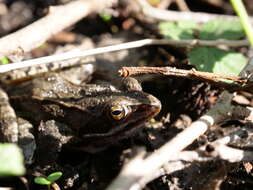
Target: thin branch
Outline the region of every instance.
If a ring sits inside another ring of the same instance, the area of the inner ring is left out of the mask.
[[[174,0],[177,4],[180,10],[183,11],[190,11],[190,10],[185,1],[183,0]]]
[[[160,20],[169,21],[193,21],[199,23],[203,23],[208,21],[217,19],[234,20],[239,21],[239,19],[237,16],[233,16],[217,14],[212,14],[200,12],[183,12],[159,9],[160,8],[155,8],[151,6],[144,0],[135,0],[140,6],[144,15],[148,16],[148,17]],[[251,16],[250,18],[252,23],[253,19]]]
[[[252,161],[253,159],[253,151],[240,150],[240,149],[230,147],[226,145],[222,144],[212,144],[214,149],[215,150],[208,154],[207,155],[206,151],[183,151],[171,157],[169,161],[179,161],[179,160],[187,162],[204,162],[212,160],[219,159],[225,160],[231,163],[245,161]]]
[[[211,153],[212,157],[216,157],[222,159],[222,160],[226,160],[232,163],[234,162],[247,161],[252,161],[253,159],[253,152],[251,151],[242,150],[234,148],[229,147],[223,144],[218,144],[215,146],[215,150]]]
[[[212,147],[213,150],[209,152],[206,156],[210,156],[215,158],[219,158],[223,160],[226,160],[232,163],[234,162],[247,161],[252,161],[253,159],[253,152],[230,147],[226,146],[229,144],[232,144],[237,142],[240,141],[240,145],[243,146],[243,144],[248,144],[248,139],[252,138],[249,134],[249,136],[245,135],[245,128],[238,128],[238,129],[232,132],[228,135],[222,138],[208,144],[208,145]],[[205,145],[198,148],[198,152],[206,152],[206,145]],[[252,108],[244,108],[250,110],[252,113]]]
[[[135,48],[152,45],[163,45],[186,46],[186,47],[193,46],[217,46],[222,45],[234,47],[232,46],[248,46],[249,42],[246,40],[216,40],[212,41],[204,40],[176,40],[154,39],[144,39],[142,40],[134,41],[110,46],[93,49],[88,50],[80,52],[68,52],[60,54],[49,56],[24,61],[11,64],[4,65],[0,65],[0,73],[2,73],[21,68],[28,67],[36,65],[44,64],[57,61],[61,61],[69,59],[78,57],[82,57],[99,54],[111,52],[128,49]],[[1,42],[0,45],[1,47]]]
[[[172,2],[171,1],[173,0],[161,0],[158,6],[160,9],[167,9]]]
[[[190,79],[194,80],[195,79],[204,81],[209,83],[215,86],[228,90],[229,92],[242,91],[253,93],[253,81],[250,73],[248,72],[242,72],[242,76],[236,76],[221,74],[206,72],[197,71],[194,69],[190,70],[178,69],[174,67],[123,67],[118,71],[120,76],[125,77],[135,75],[150,74],[154,74],[172,76],[181,77]],[[253,60],[250,60],[247,67],[252,67]],[[223,81],[222,82],[223,79],[232,81],[232,83],[230,83]]]
[[[222,79],[230,80],[237,83],[244,84],[248,81],[245,78],[234,76],[229,75],[221,74],[206,72],[196,71],[198,70],[192,69],[190,70],[178,69],[174,67],[122,67],[119,71],[120,76],[126,77],[129,76],[133,75],[150,74],[160,74],[164,75],[181,77],[188,78],[192,79],[191,78],[195,79],[195,78],[207,81],[213,82],[217,82]]]
[[[44,43],[44,42],[55,34],[72,25],[78,21],[92,12],[99,11],[103,9],[112,5],[117,0],[111,0],[107,1],[101,0],[95,0],[91,1],[83,0],[76,0],[78,1],[73,1],[63,6],[50,7],[49,14],[43,18],[24,28],[18,31],[4,37],[0,39],[0,57],[5,56],[12,54],[16,54],[22,52],[27,52],[39,46]]]
[[[163,165],[161,169],[157,170],[158,171],[154,174],[150,175],[146,175],[139,181],[138,186],[136,183],[135,187],[139,187],[135,190],[139,189],[143,189],[144,186],[151,181],[163,175],[167,174],[167,175],[172,173],[176,171],[183,170],[195,163],[198,162],[218,161],[223,160],[227,161],[231,163],[246,161],[252,161],[253,159],[253,151],[249,151],[228,147],[229,146],[223,144],[219,144],[214,147],[214,151],[213,152],[208,154],[206,151],[183,151],[169,158],[168,162]]]
[[[64,68],[69,68],[74,66],[81,65],[91,72],[93,71],[93,66],[92,64],[95,60],[95,58],[91,56],[88,56],[84,58],[75,58],[68,60],[56,62],[50,62],[50,64],[34,65],[34,66],[22,68],[3,73],[2,73],[0,77],[0,81],[4,84],[8,84],[15,83],[19,81],[22,81],[30,79],[35,76],[38,76],[44,73],[49,72],[60,70]],[[74,48],[70,51],[81,51],[87,48],[87,47],[82,44],[81,45]]]

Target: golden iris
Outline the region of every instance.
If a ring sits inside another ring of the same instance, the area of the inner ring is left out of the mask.
[[[119,105],[114,105],[116,106],[112,106],[110,111],[111,115],[115,120],[119,120],[126,116],[126,111],[124,107]]]

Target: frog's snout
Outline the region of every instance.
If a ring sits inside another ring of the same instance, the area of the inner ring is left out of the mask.
[[[162,106],[160,100],[155,97],[152,95],[148,95],[149,103],[149,104],[151,107],[151,108],[155,114],[153,115],[157,115],[160,111]]]

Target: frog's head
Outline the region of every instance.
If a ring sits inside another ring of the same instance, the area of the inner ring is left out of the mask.
[[[132,78],[129,78],[124,80],[122,88],[122,91],[116,91],[112,93],[107,97],[103,97],[103,104],[100,108],[100,114],[98,119],[91,121],[86,130],[90,130],[89,134],[88,132],[82,133],[82,137],[95,139],[96,142],[98,145],[100,140],[106,144],[113,143],[110,141],[115,141],[122,138],[129,136],[134,130],[141,126],[144,122],[153,117],[159,113],[161,109],[161,104],[159,100],[153,96],[149,94],[142,91],[140,86],[136,80]],[[92,127],[96,127],[95,129]]]
[[[147,93],[140,91],[136,91],[133,90],[126,92],[119,97],[115,96],[109,103],[108,101],[107,107],[105,111],[107,115],[108,121],[110,121],[110,125],[112,126],[110,133],[122,133],[120,132],[129,133],[141,125],[146,121],[159,113],[161,109],[161,104],[159,100],[153,96]]]

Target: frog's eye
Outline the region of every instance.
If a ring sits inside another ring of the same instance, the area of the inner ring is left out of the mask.
[[[112,106],[110,112],[111,116],[116,120],[120,120],[121,119],[127,115],[127,108],[125,106],[115,105],[116,106]]]

